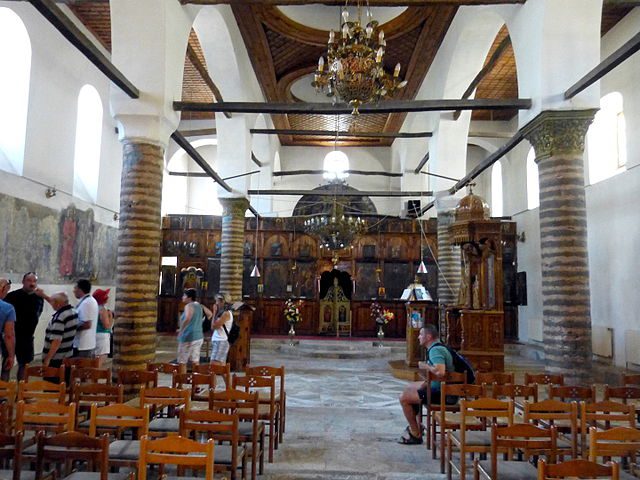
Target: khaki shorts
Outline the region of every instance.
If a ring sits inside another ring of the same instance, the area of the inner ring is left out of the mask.
[[[203,341],[203,338],[195,341],[189,342],[179,342],[178,347],[178,353],[177,360],[179,364],[187,364],[190,360],[192,364],[198,364],[200,359],[200,353]]]
[[[110,353],[110,333],[96,333],[96,345],[95,354],[96,356],[107,355]]]

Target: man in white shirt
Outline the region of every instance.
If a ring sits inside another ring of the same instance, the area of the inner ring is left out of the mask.
[[[91,289],[91,284],[89,280],[85,279],[79,279],[74,287],[73,291],[75,296],[79,301],[75,308],[78,315],[78,323],[77,332],[73,344],[73,357],[93,358],[96,346],[96,334],[99,312],[99,308],[96,300],[90,295]]]

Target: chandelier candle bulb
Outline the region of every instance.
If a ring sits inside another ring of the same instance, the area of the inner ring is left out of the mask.
[[[376,63],[381,63],[384,52],[383,47],[381,47],[377,50],[376,57]]]
[[[329,36],[329,41],[328,43],[330,44],[335,42],[335,32],[332,30],[331,29]]]
[[[346,10],[345,9],[342,13],[343,22],[347,23],[349,16],[349,12]]]
[[[401,64],[399,63],[397,63],[395,67],[393,76],[396,78],[399,76],[401,68]]]
[[[382,44],[384,41],[384,31],[382,30],[380,30],[378,37],[379,42],[378,43]]]
[[[369,24],[366,28],[366,35],[367,39],[371,39],[371,37],[373,33],[373,27],[370,25]]]
[[[349,28],[347,24],[345,23],[342,28],[342,37],[346,39],[349,33]]]
[[[324,58],[321,56],[318,61],[318,70],[319,72],[323,72],[324,68]]]

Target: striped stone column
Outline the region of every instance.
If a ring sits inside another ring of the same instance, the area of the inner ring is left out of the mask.
[[[577,111],[545,111],[525,127],[524,134],[534,148],[539,171],[540,201],[539,209],[542,271],[543,337],[547,370],[552,373],[562,373],[569,382],[577,383],[591,379],[591,366],[592,354],[586,208],[585,196],[583,151],[586,132],[593,119],[595,110]]]
[[[229,294],[233,302],[242,301],[243,256],[244,242],[245,213],[249,205],[247,198],[221,198],[220,201],[223,207],[221,250],[220,292]]]
[[[145,363],[154,360],[156,348],[157,301],[160,255],[161,233],[161,200],[163,173],[163,148],[155,144],[127,141],[123,145],[123,164],[121,182],[121,194],[119,228],[119,241],[117,249],[117,287],[115,310],[116,321],[114,335],[114,371],[120,368],[132,369],[143,368]]]
[[[455,220],[455,206],[459,200],[453,197],[439,198],[436,203],[438,224],[437,228],[438,238],[438,263],[440,268],[438,274],[438,301],[440,308],[440,331],[444,333],[444,307],[457,304],[458,291],[460,282],[461,270],[461,263],[460,248],[452,244],[450,238],[449,227]]]

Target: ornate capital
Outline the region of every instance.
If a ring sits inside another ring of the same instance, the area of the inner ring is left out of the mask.
[[[243,197],[237,198],[218,198],[223,208],[223,216],[227,216],[238,217],[244,218],[245,213],[249,206],[249,201]]]
[[[534,146],[536,157],[536,162],[543,158],[561,154],[574,154],[581,155],[584,150],[584,142],[587,131],[597,111],[595,108],[586,110],[554,111],[544,111],[523,128],[523,136]]]

